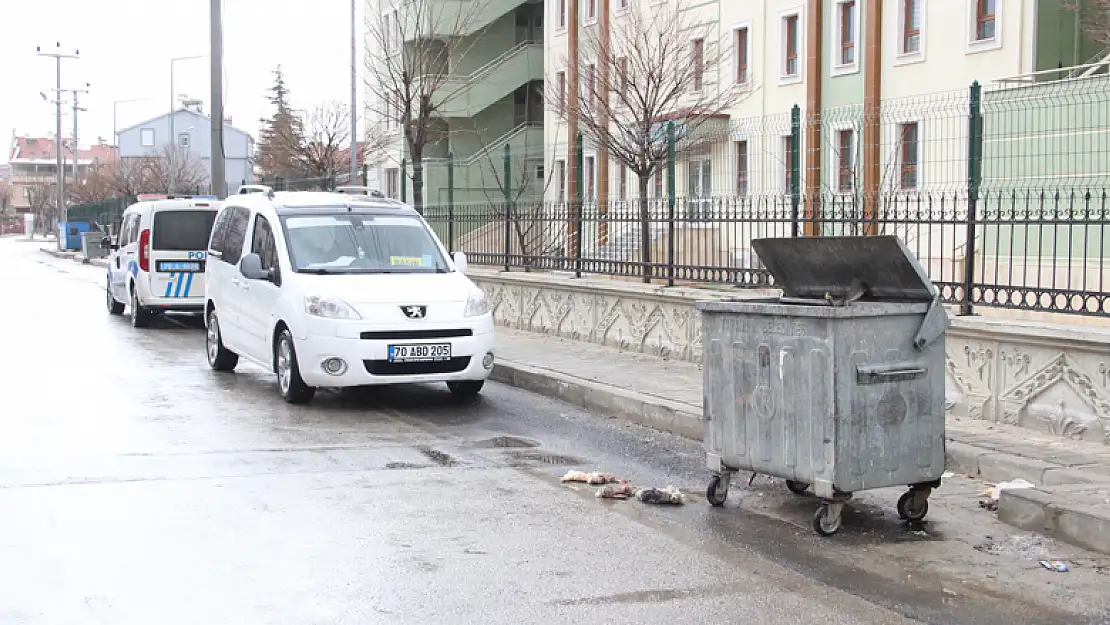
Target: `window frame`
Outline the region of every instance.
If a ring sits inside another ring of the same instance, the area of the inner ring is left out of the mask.
[[[597,184],[598,162],[597,154],[593,152],[583,154],[582,198],[584,202],[597,201]],[[592,193],[590,193],[591,189],[588,187],[592,185]]]
[[[733,140],[733,153],[735,157],[735,193],[737,197],[748,197],[750,190],[750,145],[747,138]]]
[[[567,186],[568,180],[566,163],[566,159],[555,159],[554,163],[557,174],[556,179],[557,186],[556,203],[561,204],[566,203]]]
[[[898,176],[897,187],[900,192],[915,192],[920,191],[922,184],[921,168],[922,154],[922,125],[920,120],[912,119],[898,121],[896,138],[898,142]],[[911,153],[907,148],[905,137],[906,131],[911,126],[915,128],[914,148],[912,152],[914,161],[912,165],[906,164],[906,156]],[[914,185],[909,187],[905,184],[907,168],[912,167],[914,178]]]
[[[732,82],[734,87],[743,88],[751,85],[751,71],[752,35],[750,22],[742,22],[734,25],[732,29],[732,44],[733,48],[732,71]],[[743,46],[741,46],[741,33],[743,37]]]
[[[177,145],[178,148],[189,149],[191,148],[191,138],[188,132],[183,132],[178,134],[178,138]]]
[[[779,85],[786,85],[801,83],[804,75],[804,54],[802,50],[802,43],[805,39],[803,13],[801,6],[779,12]],[[795,73],[788,73],[788,69],[792,60],[795,66]],[[793,55],[791,55],[791,43],[793,43]],[[794,27],[791,32],[791,23]]]
[[[834,35],[830,44],[830,57],[834,60],[831,64],[830,75],[838,76],[858,73],[860,68],[860,4],[855,0],[836,0],[834,18]],[[846,29],[844,23],[846,15],[846,10],[850,7],[852,12],[850,28]],[[849,47],[852,51],[853,60],[849,62],[844,62],[844,53]]]
[[[853,126],[846,125],[832,128],[836,134],[836,148],[834,165],[836,173],[836,190],[838,194],[847,195],[856,192],[856,174],[858,170],[858,134]],[[848,141],[847,150],[847,159],[845,153],[845,137]]]
[[[554,4],[557,15],[555,22],[556,25],[554,31],[557,33],[564,33],[567,29],[567,25],[568,9],[567,4],[568,0],[556,0]]]
[[[237,265],[242,257],[246,237],[250,224],[251,210],[241,206],[234,206],[228,221],[224,239],[222,243],[222,260],[232,265]],[[238,232],[233,226],[240,222],[240,216],[244,216],[241,220],[242,226],[242,233]],[[232,247],[233,237],[239,237],[237,245]]]
[[[585,8],[582,12],[582,24],[586,26],[596,24],[598,21],[599,7],[598,8],[599,0],[584,0]]]
[[[156,147],[156,132],[154,128],[141,128],[139,132],[140,147]],[[148,136],[148,132],[150,137],[149,144],[144,137]]]
[[[925,60],[927,22],[928,18],[928,0],[900,0],[898,7],[898,33],[897,46],[893,65],[904,65],[922,62]],[[918,7],[919,18],[916,33],[918,44],[918,49],[913,51],[907,49],[908,40],[913,33],[910,29],[910,20],[912,13],[912,7],[915,3]]]
[[[556,85],[558,92],[558,97],[557,112],[559,116],[565,116],[567,108],[566,105],[567,96],[566,85],[566,70],[561,70],[556,72]]]
[[[971,54],[996,50],[1002,48],[1002,35],[1004,3],[998,0],[994,0],[994,13],[981,15],[979,10],[983,3],[990,0],[967,0],[967,54]],[[990,15],[994,25],[994,32],[993,37],[978,39],[979,29],[985,15]]]
[[[692,57],[692,68],[693,74],[691,78],[691,91],[694,93],[702,93],[705,88],[705,44],[706,42],[704,37],[697,37],[690,40],[690,49]]]
[[[278,252],[276,235],[270,222],[262,214],[256,213],[251,234],[251,246],[250,253],[256,254],[260,257],[262,268],[271,271],[270,281],[277,287],[281,287],[281,269],[280,256]],[[270,250],[259,249],[260,226],[264,226],[270,238]],[[267,254],[272,254],[272,263],[268,264]]]

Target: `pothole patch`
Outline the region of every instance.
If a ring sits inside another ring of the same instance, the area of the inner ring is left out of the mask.
[[[447,453],[428,447],[419,447],[418,449],[420,453],[437,465],[443,467],[452,467],[456,466],[460,463]]]
[[[585,464],[583,460],[567,455],[549,453],[537,451],[514,451],[507,454],[518,462],[534,462],[543,464],[564,466]]]
[[[522,437],[512,436],[500,436],[477,442],[476,446],[482,448],[515,449],[513,448],[532,448],[539,447],[540,443],[535,440]]]

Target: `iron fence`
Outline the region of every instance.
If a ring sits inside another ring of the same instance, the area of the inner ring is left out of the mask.
[[[576,275],[597,274],[668,283],[721,284],[739,287],[773,287],[773,280],[750,246],[753,239],[766,237],[891,234],[901,238],[925,268],[944,301],[969,314],[979,306],[1110,317],[1106,277],[1110,266],[1110,201],[1110,79],[1103,77],[1032,89],[991,86],[880,104],[876,111],[850,106],[809,117],[798,106],[789,114],[708,126],[683,145],[669,132],[667,157],[647,175],[647,197],[639,198],[640,179],[616,162],[607,195],[598,197],[595,148],[580,139],[576,157],[548,159],[549,176],[565,176],[565,168],[582,172],[578,193],[569,198],[564,179],[546,180],[538,195],[506,193],[495,201],[457,201],[459,190],[449,185],[446,200],[425,204],[424,216],[452,250],[464,250],[475,264],[514,269],[568,271]],[[518,164],[505,149],[503,179],[512,180]]]

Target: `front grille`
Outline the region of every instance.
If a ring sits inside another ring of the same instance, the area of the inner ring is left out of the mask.
[[[453,373],[465,370],[469,366],[471,357],[455,357],[448,360],[429,362],[407,362],[393,363],[386,360],[365,360],[364,365],[368,373],[375,375],[411,375]]]
[[[433,339],[463,337],[468,337],[473,335],[472,329],[429,329],[424,330],[384,331],[370,331],[361,333],[359,338],[367,340],[399,340],[422,339]]]

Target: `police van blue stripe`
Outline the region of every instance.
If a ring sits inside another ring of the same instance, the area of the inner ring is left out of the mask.
[[[169,273],[169,280],[167,283],[164,294],[164,297],[170,297],[172,288],[174,283],[174,277],[178,274],[174,273]]]
[[[192,273],[188,273],[184,289],[184,297],[189,297],[190,294],[191,284],[192,283],[194,274]]]
[[[183,284],[184,280],[186,274],[180,272],[177,276],[176,287],[174,293],[174,297],[180,297]]]

